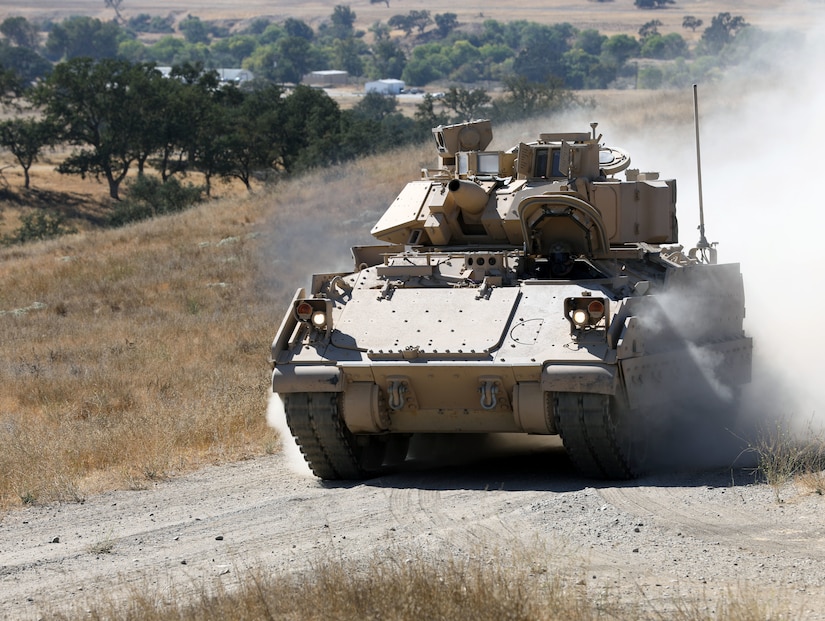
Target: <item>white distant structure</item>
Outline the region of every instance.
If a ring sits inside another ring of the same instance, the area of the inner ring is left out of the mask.
[[[339,70],[321,70],[314,71],[303,76],[302,83],[309,85],[338,85],[347,84],[349,80],[349,75],[347,71]]]
[[[238,68],[219,68],[214,70],[218,73],[221,84],[222,83],[227,83],[240,84],[254,79],[254,74],[250,71]]]
[[[376,81],[368,82],[365,85],[365,93],[370,93],[374,92],[384,95],[396,95],[401,93],[405,87],[404,81],[397,79],[384,79]]]
[[[250,71],[239,68],[218,68],[213,70],[218,74],[220,83],[230,83],[238,85],[254,79],[254,74]],[[171,74],[172,67],[166,66],[157,66],[156,68],[164,77],[168,78]],[[211,69],[206,70],[211,72]]]

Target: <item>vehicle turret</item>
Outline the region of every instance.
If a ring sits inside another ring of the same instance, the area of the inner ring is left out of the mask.
[[[531,256],[543,257],[563,246],[573,255],[605,259],[625,250],[628,244],[661,244],[678,242],[675,180],[660,180],[658,174],[628,169],[630,158],[623,150],[603,145],[593,122],[590,133],[540,133],[536,141],[519,144],[506,151],[486,151],[493,137],[490,122],[485,120],[433,128],[439,166],[422,170],[421,180],[410,182],[371,231],[381,241],[420,247],[499,244],[525,247]],[[615,177],[624,170],[625,180]]]

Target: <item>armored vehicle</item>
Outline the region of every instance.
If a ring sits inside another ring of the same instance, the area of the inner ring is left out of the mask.
[[[584,133],[542,133],[505,151],[487,150],[493,138],[491,121],[476,121],[433,128],[438,164],[407,184],[370,232],[384,244],[353,248],[352,272],[315,274],[308,290],[298,289],[271,344],[272,388],[283,399],[287,422],[313,472],[322,479],[356,479],[374,476],[389,464],[403,460],[412,435],[435,433],[466,434],[502,432],[560,435],[572,462],[586,476],[621,479],[636,475],[649,445],[657,441],[651,421],[667,415],[668,408],[698,396],[695,416],[706,415],[713,405],[736,399],[737,389],[750,379],[752,343],[743,331],[744,291],[739,264],[716,264],[716,248],[703,242],[690,251],[677,245],[676,181],[631,168],[628,153],[603,144],[595,123]]]

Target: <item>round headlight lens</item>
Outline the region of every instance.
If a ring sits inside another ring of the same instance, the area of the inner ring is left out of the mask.
[[[312,315],[311,319],[313,324],[316,328],[322,328],[326,323],[326,314],[322,311],[315,311]]]
[[[588,323],[589,317],[587,311],[583,309],[577,309],[573,311],[572,318],[573,322],[578,326],[583,326]]]

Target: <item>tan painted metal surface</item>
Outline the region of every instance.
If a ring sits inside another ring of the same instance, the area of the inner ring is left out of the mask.
[[[752,341],[743,332],[744,288],[738,264],[715,265],[715,254],[661,245],[677,243],[676,181],[629,169],[630,156],[619,148],[605,146],[592,123],[590,132],[543,132],[537,140],[502,151],[485,151],[493,138],[490,123],[483,121],[434,128],[438,164],[407,185],[372,229],[373,236],[389,245],[354,248],[355,266],[351,273],[315,275],[309,291],[298,291],[272,344],[273,390],[291,399],[295,434],[315,472],[326,478],[368,476],[391,437],[420,433],[518,432],[562,435],[574,462],[587,474],[623,477],[632,473],[633,465],[624,449],[641,409],[697,396],[719,405],[750,379]]]

